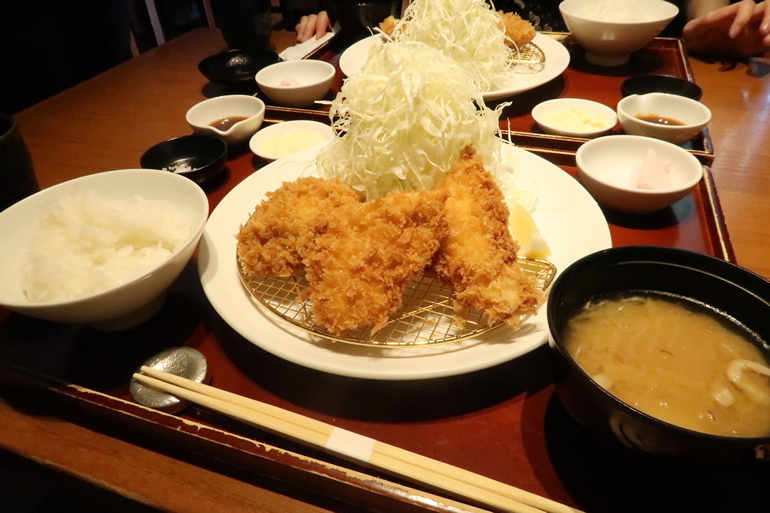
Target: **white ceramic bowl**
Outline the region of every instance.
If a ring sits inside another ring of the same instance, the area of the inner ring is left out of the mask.
[[[283,106],[296,107],[306,107],[323,98],[331,87],[336,73],[336,68],[328,62],[316,60],[298,60],[281,62],[265,67],[257,73],[255,79],[262,92],[275,102]],[[292,83],[296,81],[299,85],[280,85],[285,81]]]
[[[604,134],[617,124],[617,116],[614,110],[607,106],[600,103],[582,99],[558,98],[540,103],[532,110],[532,115],[539,127],[545,132],[549,134],[585,138],[592,138]],[[548,118],[548,114],[562,111],[570,118],[570,123],[558,123]]]
[[[657,138],[676,144],[681,144],[692,139],[706,127],[712,117],[710,109],[698,101],[683,96],[661,93],[650,93],[643,95],[630,95],[620,101],[617,108],[618,118],[625,132],[630,135],[638,135]],[[661,124],[643,120],[636,117],[649,115],[660,116],[684,123],[681,125]]]
[[[77,324],[89,324],[98,329],[117,330],[133,327],[148,319],[162,306],[166,291],[185,267],[196,247],[207,219],[209,210],[207,197],[199,186],[181,175],[153,170],[132,169],[97,173],[69,181],[43,190],[23,200],[0,213],[0,238],[3,248],[0,252],[0,304],[10,310],[49,321]],[[101,197],[119,199],[132,197],[137,194],[146,199],[167,200],[190,221],[191,233],[183,245],[163,262],[133,279],[104,291],[73,299],[48,302],[29,302],[22,288],[21,270],[33,238],[38,231],[38,219],[62,196],[95,189]]]
[[[600,205],[622,212],[639,213],[651,213],[667,207],[684,198],[703,176],[703,168],[699,161],[691,154],[679,146],[660,140],[637,136],[623,135],[613,135],[592,140],[582,145],[577,151],[576,158],[579,176],[582,183]],[[628,187],[634,165],[642,164],[649,148],[653,149],[658,158],[670,162],[671,188],[653,190]]]
[[[301,145],[299,142],[287,145],[297,151],[316,144],[327,143],[333,139],[333,132],[331,127],[322,123],[314,121],[297,120],[279,123],[264,128],[253,136],[249,143],[251,151],[263,159],[269,161],[275,160],[290,153],[282,155],[274,152],[274,148],[265,147],[265,143],[277,136],[294,133],[301,133],[315,135],[314,140],[320,138],[323,140],[313,144]],[[304,136],[298,135],[300,142]]]
[[[601,66],[619,66],[627,63],[631,54],[645,46],[665,28],[678,13],[678,8],[673,4],[660,0],[640,0],[631,6],[628,1],[621,2],[616,0],[612,2],[616,8],[609,11],[602,8],[608,0],[566,0],[559,4],[560,11],[569,30],[578,42],[586,51],[586,61]],[[621,12],[621,19],[635,18],[635,21],[599,21],[597,10],[601,7],[601,17],[610,18],[612,14]],[[634,11],[638,5],[639,13]]]
[[[205,100],[195,105],[187,111],[186,118],[187,122],[196,133],[218,137],[223,140],[229,145],[236,145],[248,140],[260,127],[264,119],[265,105],[263,101],[255,97],[247,95],[226,95]],[[244,117],[245,119],[236,123],[225,131],[215,128],[209,125],[225,118],[233,117]]]

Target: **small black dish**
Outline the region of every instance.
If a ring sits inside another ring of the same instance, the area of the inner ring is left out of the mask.
[[[200,184],[209,180],[221,173],[224,168],[227,154],[227,146],[225,142],[217,138],[196,134],[171,139],[160,143],[147,150],[140,159],[141,168],[154,169],[178,173]],[[182,171],[186,167],[190,167],[190,171]]]
[[[635,94],[641,95],[655,92],[662,93],[673,94],[690,98],[697,101],[702,97],[703,91],[699,86],[694,83],[675,76],[655,74],[649,74],[630,77],[622,83],[621,88],[624,96]]]
[[[224,85],[239,85],[254,82],[256,73],[263,68],[279,61],[278,55],[274,52],[268,51],[258,54],[244,50],[235,49],[212,55],[201,61],[198,65],[198,69],[206,78],[212,82]]]
[[[756,460],[770,461],[770,436],[754,437],[731,437],[700,433],[661,421],[628,405],[601,387],[582,370],[565,348],[563,336],[568,322],[589,300],[626,293],[650,292],[688,298],[729,318],[757,336],[756,344],[766,357],[770,356],[770,348],[766,343],[770,338],[770,282],[743,268],[718,258],[695,252],[665,247],[645,246],[629,246],[603,250],[586,256],[567,267],[555,281],[548,296],[547,313],[554,366],[554,379],[557,396],[568,412],[584,427],[601,438],[648,453],[678,457],[691,460],[735,464]]]

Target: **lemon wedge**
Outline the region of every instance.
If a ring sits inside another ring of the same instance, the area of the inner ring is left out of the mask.
[[[528,210],[516,201],[509,201],[509,229],[512,236],[520,246],[519,255],[529,258],[540,259],[545,259],[552,253],[545,239],[541,234],[534,220]]]

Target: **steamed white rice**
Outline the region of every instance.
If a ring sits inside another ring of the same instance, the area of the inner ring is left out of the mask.
[[[75,298],[105,290],[130,280],[151,269],[172,255],[190,237],[191,225],[168,201],[148,200],[138,196],[123,201],[101,197],[93,190],[61,197],[41,218],[37,234],[30,248],[27,260],[22,267],[22,287],[28,299],[33,302],[44,302]]]

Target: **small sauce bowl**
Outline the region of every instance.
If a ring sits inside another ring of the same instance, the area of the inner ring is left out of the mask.
[[[251,151],[261,158],[267,161],[272,161],[287,155],[277,155],[270,152],[269,148],[265,148],[265,143],[274,137],[296,132],[318,136],[326,143],[332,140],[334,136],[333,131],[331,127],[320,122],[304,120],[295,120],[276,124],[266,127],[255,134],[251,139],[249,144]]]
[[[210,135],[223,140],[230,146],[237,145],[249,139],[260,128],[264,118],[265,110],[265,105],[262,100],[248,95],[226,95],[205,100],[195,105],[189,109],[186,115],[186,121],[195,132],[202,135]],[[218,125],[223,119],[242,118],[224,130],[211,125]]]
[[[617,122],[617,116],[614,110],[607,106],[590,100],[567,98],[558,98],[540,103],[532,110],[532,115],[539,127],[547,134],[584,138],[593,138],[605,133],[615,126]],[[549,118],[549,114],[561,111],[577,114],[575,117],[581,117],[587,120],[601,119],[606,120],[599,126],[596,122],[588,123],[577,126],[571,126],[556,122]]]
[[[630,135],[636,135],[656,138],[676,144],[681,144],[691,140],[705,128],[711,119],[711,111],[703,104],[695,100],[678,95],[659,93],[651,93],[643,95],[631,95],[626,97],[619,102],[617,108],[618,118],[625,132]],[[651,114],[677,121],[680,125],[666,124],[661,124],[641,119],[637,116],[647,117]]]

